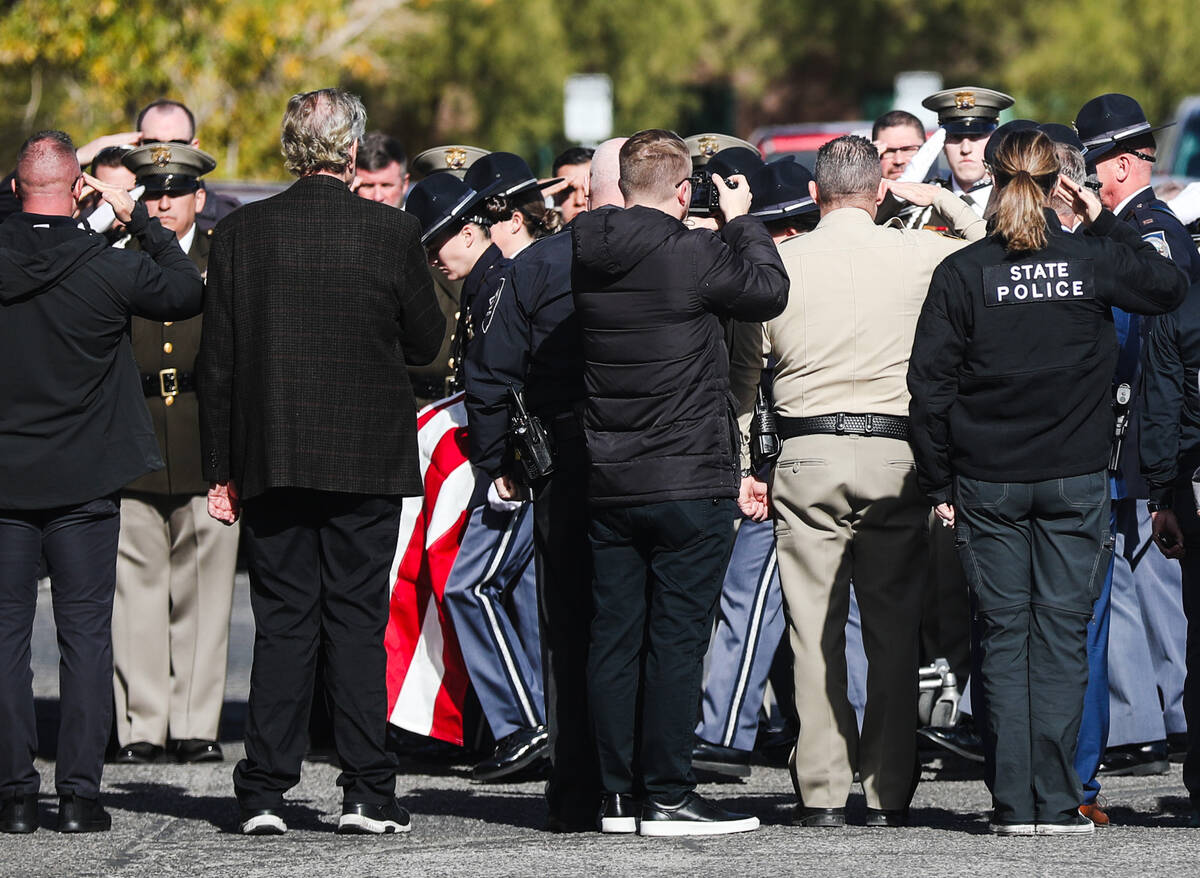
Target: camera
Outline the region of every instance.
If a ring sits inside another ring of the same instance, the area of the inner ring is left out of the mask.
[[[688,212],[692,215],[708,216],[719,212],[719,189],[712,179],[711,172],[704,168],[699,168],[689,177],[692,187],[692,194]],[[737,188],[737,182],[726,182],[728,188]]]

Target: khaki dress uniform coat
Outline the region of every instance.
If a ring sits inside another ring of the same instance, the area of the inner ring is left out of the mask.
[[[145,397],[166,467],[133,481],[122,493],[116,593],[113,617],[114,691],[117,738],[122,747],[139,741],[164,746],[169,740],[216,740],[224,693],[229,628],[239,529],[221,524],[207,515],[207,482],[202,475],[198,407],[191,376],[200,341],[202,317],[164,323],[133,317],[131,334],[134,357],[143,376],[150,376],[156,392]],[[197,229],[188,254],[203,275],[206,271],[212,232]],[[170,396],[172,379],[183,389]]]
[[[928,502],[917,488],[913,453],[907,441],[880,436],[802,435],[785,440],[771,480],[779,568],[793,652],[799,736],[790,767],[801,804],[815,808],[844,808],[855,770],[860,773],[869,808],[905,809],[915,787],[918,635],[927,553]],[[904,229],[897,219],[879,227],[865,210],[844,207],[825,214],[813,232],[780,242],[779,249],[792,284],[784,314],[764,324],[764,352],[773,353],[776,362],[773,389],[776,413],[788,419],[845,412],[907,417],[906,372],[916,324],[934,269],[942,259],[967,242],[930,231]],[[860,606],[864,646],[868,660],[867,703],[861,735],[847,695],[845,636],[851,580]],[[984,236],[985,225],[966,204],[946,191],[933,204],[951,218],[954,229],[972,239]],[[738,369],[737,380],[757,379],[754,370]]]

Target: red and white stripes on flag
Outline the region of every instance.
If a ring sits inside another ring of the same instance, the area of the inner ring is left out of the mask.
[[[469,517],[467,508],[476,480],[467,456],[466,415],[462,392],[429,405],[418,414],[417,436],[425,497],[405,499],[390,580],[393,584],[385,643],[388,655],[387,678],[389,721],[398,727],[459,745],[463,743],[463,706],[469,678],[454,629],[442,602],[445,584],[454,561]]]

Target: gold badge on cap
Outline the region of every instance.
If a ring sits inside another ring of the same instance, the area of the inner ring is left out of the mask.
[[[961,92],[956,92],[954,96],[955,102],[955,108],[961,110],[966,110],[975,108],[976,104],[975,94],[973,92],[963,91]]]
[[[160,145],[152,148],[151,153],[151,160],[157,167],[162,168],[171,162],[172,153],[170,147]]]
[[[467,162],[467,151],[458,147],[452,147],[445,150],[444,156],[448,169],[458,170],[464,168]]]
[[[712,158],[719,150],[719,142],[717,138],[707,135],[699,138],[697,142],[697,146],[701,155]]]

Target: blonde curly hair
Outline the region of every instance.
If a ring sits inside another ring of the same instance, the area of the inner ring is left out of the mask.
[[[366,112],[360,98],[339,88],[328,88],[294,95],[289,101],[281,124],[281,145],[287,171],[299,177],[308,176],[320,171],[343,173],[350,167],[352,145],[364,136],[366,124]]]

